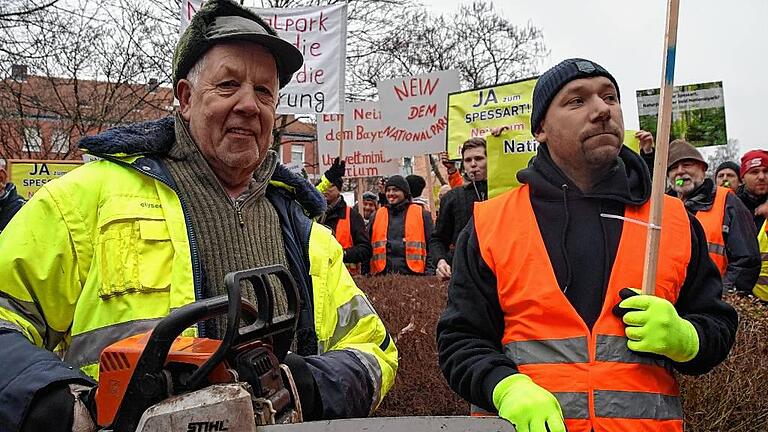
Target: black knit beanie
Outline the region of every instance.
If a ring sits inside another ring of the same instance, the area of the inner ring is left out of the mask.
[[[401,190],[405,193],[405,197],[407,198],[411,197],[411,193],[409,185],[405,178],[399,175],[395,175],[388,178],[385,187],[393,186]]]
[[[408,182],[410,190],[413,195],[417,197],[421,195],[423,191],[426,186],[426,182],[424,178],[418,175],[413,174],[406,176],[406,182]]]
[[[589,60],[577,58],[571,58],[563,61],[546,71],[539,77],[533,92],[533,106],[531,116],[531,130],[533,134],[537,133],[549,107],[556,94],[569,82],[577,79],[601,76],[608,78],[615,86],[618,98],[620,99],[619,87],[614,77],[606,70],[601,66]]]
[[[732,161],[725,161],[718,165],[718,166],[714,173],[714,177],[717,177],[718,173],[724,169],[729,169],[733,170],[736,174],[738,177],[739,175],[740,169],[740,165]]]

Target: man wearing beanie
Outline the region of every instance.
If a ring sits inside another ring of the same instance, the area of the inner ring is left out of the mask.
[[[0,382],[0,429],[18,431],[87,431],[96,429],[86,398],[94,391],[102,349],[122,339],[150,331],[172,311],[201,300],[226,294],[225,276],[231,272],[280,264],[294,277],[295,288],[282,285],[275,276],[269,276],[275,313],[284,316],[290,306],[287,289],[299,292],[296,334],[273,338],[274,353],[291,371],[305,420],[367,416],[392,386],[397,366],[397,351],[383,324],[342,264],[343,252],[330,231],[310,219],[322,214],[325,206],[321,195],[307,182],[280,165],[270,147],[279,93],[303,63],[302,53],[251,11],[230,0],[208,0],[196,13],[176,46],[173,62],[173,88],[180,105],[173,116],[155,121],[118,127],[81,141],[80,149],[101,158],[47,184],[21,209],[0,236]],[[190,328],[200,338],[222,338],[225,324],[221,316]],[[245,284],[242,296],[260,308],[252,285]],[[63,360],[52,350],[65,346]]]
[[[739,165],[732,161],[723,161],[716,169],[714,173],[714,181],[717,186],[731,188],[735,193],[741,184],[739,173],[740,168]]]
[[[373,215],[379,208],[378,203],[378,197],[376,193],[369,191],[363,193],[362,199],[363,203],[362,205],[363,211],[362,215],[365,225],[367,231],[370,221]]]
[[[640,295],[646,242],[651,188],[646,165],[636,153],[622,147],[624,129],[619,88],[615,78],[602,66],[585,59],[567,59],[542,74],[534,88],[530,128],[541,145],[528,167],[517,174],[522,186],[475,205],[474,216],[457,240],[447,304],[437,326],[438,360],[451,387],[480,410],[495,412],[516,425],[518,431],[576,432],[653,430],[683,432],[682,407],[673,369],[684,374],[701,374],[710,370],[727,356],[735,336],[738,318],[734,309],[721,300],[722,286],[719,274],[709,258],[706,237],[699,222],[685,211],[682,201],[666,196],[664,200],[656,296]]]
[[[369,224],[369,228],[373,254],[370,264],[370,275],[398,273],[421,275],[430,274],[434,272],[428,260],[428,245],[432,231],[432,221],[429,212],[421,206],[412,202],[410,187],[406,179],[398,174],[387,179],[385,186],[387,205],[379,209],[373,216]]]
[[[768,302],[768,223],[765,218],[768,214],[768,153],[764,150],[753,150],[744,154],[741,159],[740,174],[743,182],[736,193],[753,216],[753,220],[757,230],[757,238],[762,261],[760,274],[757,282],[753,289],[753,294],[764,302]]]
[[[681,199],[688,211],[696,217],[703,227],[707,240],[710,257],[720,272],[725,290],[736,290],[743,293],[751,293],[760,272],[760,256],[756,239],[756,231],[750,213],[738,197],[728,188],[714,186],[713,180],[705,177],[708,165],[695,147],[684,140],[674,140],[669,146],[667,177],[670,187],[667,194]]]
[[[326,188],[324,194],[328,208],[318,221],[330,229],[343,249],[343,261],[352,276],[362,274],[362,264],[368,262],[371,257],[371,246],[369,236],[362,217],[358,212],[348,206],[341,192],[343,185],[341,177],[332,181],[330,186]]]

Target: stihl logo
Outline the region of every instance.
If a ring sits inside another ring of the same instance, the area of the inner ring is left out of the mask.
[[[221,420],[217,421],[192,422],[188,424],[187,432],[213,432],[228,431],[227,420]]]

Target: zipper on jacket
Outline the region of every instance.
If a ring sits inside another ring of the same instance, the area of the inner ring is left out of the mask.
[[[193,285],[195,296],[195,300],[198,301],[202,299],[201,276],[202,271],[198,254],[198,250],[195,233],[192,229],[188,215],[187,206],[178,189],[167,180],[154,173],[148,165],[141,165],[141,169],[133,165],[111,157],[103,157],[106,159],[121,165],[129,167],[164,184],[174,191],[181,205],[187,231],[193,270]],[[199,337],[205,337],[205,330],[204,325],[198,325],[197,332]]]
[[[245,226],[244,221],[242,215],[242,202],[239,198],[234,201],[234,207],[236,211],[237,218],[241,228]]]

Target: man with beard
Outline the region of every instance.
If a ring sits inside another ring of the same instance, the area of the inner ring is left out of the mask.
[[[373,252],[373,256],[370,262],[370,275],[394,273],[423,275],[434,273],[428,262],[428,246],[432,230],[432,223],[430,213],[421,206],[412,202],[410,188],[407,180],[398,174],[388,178],[385,184],[385,192],[388,204],[377,211],[368,225]]]
[[[470,181],[465,185],[452,189],[441,199],[440,210],[430,244],[431,254],[431,261],[436,265],[436,275],[445,281],[451,277],[451,264],[453,256],[453,251],[460,232],[462,231],[471,217],[475,202],[484,201],[487,197],[487,164],[485,139],[477,137],[467,140],[461,147],[463,166]]]
[[[343,261],[351,275],[358,275],[362,273],[361,265],[371,259],[371,245],[364,221],[360,214],[349,207],[341,193],[343,181],[339,178],[334,180],[330,186],[326,188],[324,195],[328,206],[325,212],[321,217],[319,222],[330,228],[343,249]]]
[[[756,236],[756,231],[750,213],[737,196],[728,188],[716,187],[712,179],[706,178],[707,164],[697,149],[687,141],[676,140],[670,143],[667,176],[670,186],[669,195],[678,197],[684,202],[686,209],[698,219],[704,230],[707,238],[710,257],[722,275],[724,290],[736,290],[743,293],[751,293],[760,272],[760,258]]]
[[[761,150],[753,150],[746,153],[741,160],[740,174],[743,182],[737,193],[738,196],[753,215],[753,219],[758,232],[757,237],[762,261],[760,274],[753,290],[754,295],[763,301],[768,301],[768,223],[765,222],[768,215],[768,161],[768,152]]]
[[[518,431],[584,432],[608,430],[683,431],[682,408],[674,370],[686,374],[702,374],[725,359],[734,340],[738,320],[734,309],[721,300],[722,282],[708,255],[706,238],[699,222],[686,212],[681,201],[665,195],[655,296],[638,294],[633,288],[641,287],[649,216],[651,186],[646,165],[636,153],[622,147],[624,128],[618,83],[608,71],[590,60],[569,58],[542,74],[534,88],[530,128],[541,145],[529,166],[517,174],[522,186],[475,206],[474,215],[457,241],[447,305],[437,327],[439,363],[451,387],[469,402],[487,411],[494,411],[516,425]]]

